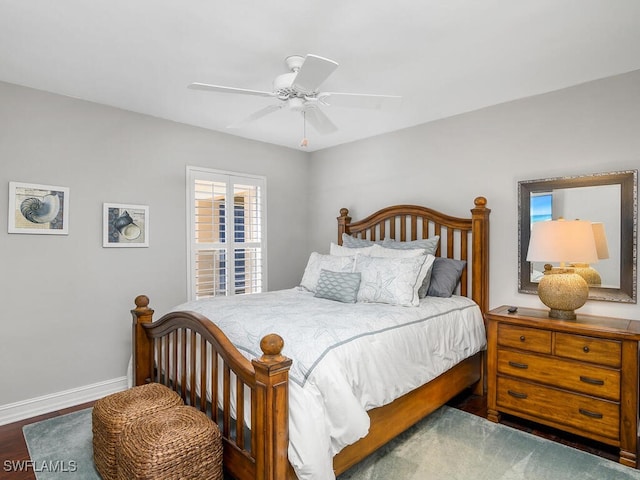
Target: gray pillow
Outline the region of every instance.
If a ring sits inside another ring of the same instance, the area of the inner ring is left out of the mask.
[[[382,244],[384,241],[375,241],[364,239],[354,237],[343,232],[342,237],[342,246],[349,248],[360,248],[367,247],[371,246],[375,244]]]
[[[424,249],[426,254],[435,255],[438,245],[440,237],[436,235],[430,238],[412,241],[408,241],[402,242],[399,241],[385,240],[382,245],[384,248],[405,249]]]
[[[440,257],[436,257],[435,261],[432,268],[431,277],[429,287],[427,292],[427,296],[446,297],[452,296],[460,280],[462,272],[466,264],[466,261],[459,260]]]
[[[316,286],[315,297],[323,298],[345,303],[356,303],[361,278],[360,272],[336,272],[322,269]]]
[[[425,298],[427,295],[431,280],[431,278],[433,271],[433,263],[430,267],[424,280],[418,291],[418,295],[420,299]],[[436,259],[437,261],[437,256]],[[434,262],[435,264],[435,259]]]

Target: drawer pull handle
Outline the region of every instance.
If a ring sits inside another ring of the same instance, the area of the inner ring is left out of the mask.
[[[588,416],[588,417],[597,419],[601,419],[603,418],[603,414],[595,412],[592,412],[588,410],[580,408],[579,411],[582,415]]]
[[[523,342],[527,339],[526,338],[524,335],[521,335],[519,339],[520,339],[521,342]]]
[[[510,361],[507,363],[512,367],[522,369],[528,369],[528,365],[526,364]]]
[[[518,392],[515,392],[511,390],[508,390],[507,393],[512,396],[516,398],[522,399],[526,399],[528,396],[527,394]]]
[[[588,346],[584,346],[583,349],[583,350],[585,353],[589,353],[590,350]]]
[[[604,380],[596,379],[583,376],[580,376],[580,381],[582,381],[582,382],[594,385],[604,385]]]

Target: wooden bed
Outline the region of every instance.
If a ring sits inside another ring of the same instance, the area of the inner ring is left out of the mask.
[[[179,393],[186,403],[208,413],[220,426],[223,437],[225,470],[237,480],[280,480],[297,478],[287,459],[288,439],[288,372],[292,361],[281,355],[283,341],[277,334],[267,335],[261,342],[262,357],[249,361],[232,344],[214,322],[194,312],[173,312],[152,323],[153,311],[146,296],[140,295],[135,300],[133,315],[133,348],[134,382],[138,385],[153,381],[168,385]],[[391,238],[401,242],[439,235],[441,239],[436,256],[467,260],[467,265],[461,278],[459,294],[473,299],[480,307],[483,314],[488,311],[489,287],[489,213],[485,198],[477,197],[469,218],[452,217],[422,206],[400,205],[385,208],[359,221],[353,222],[346,207],[339,211],[337,244],[342,244],[342,234],[373,240]],[[367,436],[343,449],[334,459],[334,472],[338,475],[470,386],[482,392],[484,365],[481,353],[465,360],[430,382],[384,406],[370,410],[371,427]],[[204,392],[208,385],[219,385],[220,375],[223,379],[221,388],[211,388],[211,402],[201,400],[197,392]],[[250,413],[252,427],[250,434],[240,420]],[[245,398],[250,398],[251,412],[244,412]],[[238,407],[232,416],[232,404]]]

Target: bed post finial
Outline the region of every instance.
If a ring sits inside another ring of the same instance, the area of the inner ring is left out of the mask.
[[[256,386],[256,402],[258,406],[256,414],[256,432],[260,432],[256,440],[256,448],[255,457],[257,470],[264,473],[264,480],[276,480],[288,478],[288,471],[289,465],[287,453],[289,441],[288,416],[289,407],[288,396],[288,376],[292,361],[281,354],[285,341],[278,334],[268,334],[259,342],[263,353],[262,358],[251,360],[255,370]]]
[[[342,239],[343,233],[349,234],[348,224],[350,224],[352,219],[349,215],[349,210],[346,208],[340,208],[340,215],[337,219],[338,223],[338,245],[342,245]]]
[[[145,331],[142,324],[152,323],[154,310],[148,307],[149,303],[149,298],[145,295],[138,295],[134,301],[136,308],[131,311],[133,319],[132,332],[133,366],[134,385],[141,385],[146,383],[151,378],[153,366],[152,353],[152,344]]]
[[[284,346],[284,340],[279,335],[271,333],[263,337],[260,343],[260,347],[263,353],[261,360],[268,363],[271,363],[279,361],[286,360],[286,357],[282,356],[281,352]]]
[[[491,210],[486,207],[487,201],[485,197],[479,196],[474,199],[475,208],[471,209],[472,217],[473,244],[472,261],[472,293],[473,299],[480,307],[484,315],[489,309],[489,218]]]
[[[136,310],[140,310],[139,309],[143,310],[147,308],[149,304],[149,298],[145,295],[140,295],[135,298],[134,302],[136,306]]]
[[[486,207],[487,201],[488,200],[484,197],[480,196],[474,199],[474,203],[476,206],[477,207],[482,207],[480,208]]]

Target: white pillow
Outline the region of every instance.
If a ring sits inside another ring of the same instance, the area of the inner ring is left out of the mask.
[[[300,284],[305,289],[315,293],[321,270],[327,270],[337,272],[352,272],[353,270],[355,256],[342,256],[324,255],[313,251],[310,256]]]
[[[370,249],[369,255],[374,257],[395,258],[410,258],[428,254],[424,249],[400,249],[386,248],[378,244],[374,244]]]
[[[357,255],[353,271],[361,273],[361,281],[357,298],[358,302],[366,302],[383,303],[406,306],[417,306],[419,302],[418,292],[435,259],[432,254],[406,258],[387,258]]]
[[[365,247],[351,248],[339,245],[332,242],[330,245],[330,255],[341,256],[353,256],[357,254],[362,254],[369,255],[374,247],[372,246]]]

